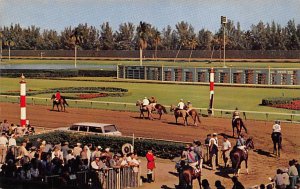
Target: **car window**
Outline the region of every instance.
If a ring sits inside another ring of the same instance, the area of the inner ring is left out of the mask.
[[[109,126],[104,126],[104,129],[105,133],[114,132],[118,130],[116,128],[115,125],[107,125]]]
[[[87,128],[89,127],[86,126],[80,126],[79,131],[82,131],[87,132]]]
[[[89,132],[99,133],[103,133],[102,128],[100,127],[89,127]]]
[[[77,131],[78,130],[78,126],[77,125],[73,125],[70,127],[70,131],[71,130]]]

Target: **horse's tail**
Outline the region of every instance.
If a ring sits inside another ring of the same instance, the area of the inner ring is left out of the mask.
[[[161,105],[163,111],[166,115],[168,113],[165,107]]]
[[[184,172],[183,170],[183,176],[184,180],[187,185],[187,187],[191,187],[192,180],[192,176],[190,172],[189,174],[189,171],[185,170]]]
[[[67,105],[68,107],[69,105],[64,97],[62,97],[63,101],[63,103]]]

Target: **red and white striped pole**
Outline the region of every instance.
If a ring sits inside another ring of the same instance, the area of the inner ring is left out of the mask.
[[[26,125],[26,83],[24,75],[22,73],[20,84],[20,125],[23,127],[27,126]]]
[[[214,114],[213,108],[214,94],[214,72],[213,68],[211,68],[210,75],[210,98],[209,109],[209,113],[212,117]]]

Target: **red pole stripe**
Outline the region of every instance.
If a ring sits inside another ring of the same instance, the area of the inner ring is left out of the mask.
[[[26,107],[26,96],[20,96],[20,107]]]

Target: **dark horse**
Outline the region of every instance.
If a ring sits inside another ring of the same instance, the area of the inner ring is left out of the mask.
[[[271,136],[273,143],[274,147],[273,152],[277,157],[280,157],[280,151],[281,147],[282,139],[281,133],[275,132],[273,132]],[[278,149],[277,147],[278,144]]]
[[[246,133],[247,133],[247,129],[244,123],[241,118],[237,118],[233,120],[232,119],[232,124],[233,136],[234,138],[234,128],[236,128],[238,137],[240,136],[242,128],[244,128]]]
[[[236,175],[238,176],[241,166],[242,161],[245,161],[246,169],[248,175],[248,163],[247,165],[248,157],[248,150],[250,149],[254,149],[254,144],[252,138],[248,138],[250,139],[247,139],[245,147],[246,151],[246,152],[236,147],[232,148],[234,149],[230,152],[230,156],[232,163],[232,167],[234,170],[234,175]]]
[[[53,100],[53,105],[52,110],[54,110],[54,106],[56,105],[58,111],[60,111],[59,109],[59,105],[61,107],[61,111],[65,111],[65,105],[69,106],[65,98],[63,97],[62,96],[60,100],[58,103],[55,99],[55,95],[53,94],[51,98],[52,102]]]
[[[158,111],[157,112],[159,115],[159,121],[161,119],[162,113],[163,113],[167,114],[167,110],[166,109],[163,105],[156,103],[154,106],[154,111]]]
[[[173,112],[174,110],[174,115],[176,120],[176,124],[178,124],[178,117],[182,117],[183,119],[184,125],[187,126],[188,124],[187,119],[188,115],[186,111],[187,110],[180,110],[176,107],[173,105],[171,105],[170,110],[170,112]]]
[[[186,164],[187,163],[183,160],[181,160],[179,166],[178,168],[177,166],[177,170],[179,174],[179,188],[184,189],[192,189],[193,187],[193,180],[197,179],[200,187],[201,189],[201,172],[197,172],[197,174],[192,167]]]

